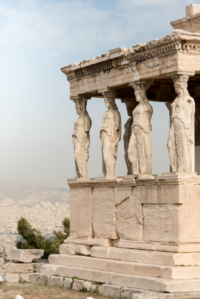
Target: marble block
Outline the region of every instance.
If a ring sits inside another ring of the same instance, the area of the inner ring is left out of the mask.
[[[93,235],[92,231],[91,216],[91,189],[89,188],[84,188],[82,189],[71,189],[70,192],[70,236],[84,238],[91,238]]]
[[[141,195],[139,187],[135,187],[131,195],[123,200],[122,203],[117,205],[116,208],[116,219],[117,217],[116,226],[117,233],[119,237],[119,238],[138,241],[142,240],[143,228],[142,206],[141,203],[140,199]]]
[[[104,187],[106,188],[95,188],[92,195],[92,224],[95,238],[114,239],[118,239],[117,233],[116,230],[116,218],[114,202],[114,192],[113,188],[108,188]]]

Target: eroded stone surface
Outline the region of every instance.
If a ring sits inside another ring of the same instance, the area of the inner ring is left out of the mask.
[[[117,220],[116,223],[116,227],[117,233],[120,239],[124,239],[140,241],[142,239],[143,227],[142,210],[142,206],[140,200],[140,190],[137,186],[133,191],[130,197],[120,204],[121,205],[116,206],[116,216]]]
[[[72,287],[72,283],[74,281],[70,278],[65,278],[64,281],[64,288],[69,289],[73,288]]]
[[[102,285],[99,289],[99,293],[106,297],[117,298],[121,298],[121,287],[117,286],[109,285],[106,284]]]
[[[8,273],[32,273],[34,270],[33,264],[29,263],[24,264],[22,263],[7,263],[3,265],[0,270],[3,272]]]
[[[56,286],[61,288],[62,286],[63,288],[63,277],[59,277],[52,276],[48,277],[48,284],[51,285]]]
[[[127,199],[129,198],[132,192],[133,188],[131,187],[115,187],[114,190],[114,205],[117,206],[119,205]]]
[[[118,237],[116,231],[116,219],[114,201],[114,193],[113,188],[95,188],[93,192],[92,199],[92,224],[94,232],[95,238],[114,239],[118,239]]]
[[[85,188],[83,189],[71,189],[70,194],[70,236],[76,237],[79,238],[91,238],[93,235],[91,221],[91,189],[89,188]]]
[[[65,241],[66,244],[76,244],[90,246],[97,246],[108,247],[112,246],[112,241],[108,239],[104,239],[100,238],[102,239],[95,238],[81,239],[77,239],[72,237],[68,237]]]
[[[29,282],[29,274],[25,273],[20,273],[19,276],[19,280],[25,282]]]
[[[95,246],[91,248],[91,256],[97,258],[107,258],[105,259],[109,258],[110,254],[110,251],[111,247],[101,247]]]
[[[19,281],[19,274],[7,273],[6,274],[6,281],[12,283],[18,283]]]
[[[49,276],[37,273],[33,273],[29,275],[29,279],[30,283],[35,284],[40,284],[44,285],[48,284],[48,280]]]
[[[179,214],[180,206],[171,204],[161,204],[163,205],[155,204],[143,204],[143,214],[144,228],[143,239],[146,241],[157,241],[179,242]]]
[[[40,269],[40,273],[46,275],[54,275],[58,273],[56,273],[57,267],[57,265],[48,264],[44,264]]]
[[[77,254],[84,255],[90,255],[91,247],[86,245],[67,244],[62,244],[59,248],[59,253],[62,254],[66,254],[73,255]]]
[[[42,249],[11,249],[10,252],[10,259],[15,262],[30,263],[33,261],[37,261],[37,260],[41,259],[41,258],[44,254],[44,250]]]
[[[90,291],[91,287],[92,287],[92,283],[88,281],[79,280],[75,279],[73,284],[72,289],[76,291]]]

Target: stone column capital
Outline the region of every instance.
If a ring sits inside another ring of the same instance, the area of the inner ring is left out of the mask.
[[[153,86],[154,81],[152,80],[137,80],[139,81],[130,82],[129,85],[130,86],[134,88],[136,90],[146,90],[144,91],[148,90],[148,89],[152,84]]]
[[[82,95],[84,96],[78,95],[76,96],[69,97],[71,98],[69,99],[75,102],[78,101],[83,101],[88,102],[86,101],[92,98],[88,96],[86,96]]]
[[[115,89],[113,88],[109,88],[105,89],[99,90],[97,91],[102,94],[104,98],[116,98],[116,96],[117,94]]]
[[[189,79],[190,76],[194,76],[195,74],[194,72],[186,71],[178,71],[176,72],[172,72],[168,73],[168,77],[169,77],[175,82],[173,83],[177,82],[180,82],[187,83]]]

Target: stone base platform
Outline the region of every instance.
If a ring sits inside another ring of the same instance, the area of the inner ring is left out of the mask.
[[[129,287],[143,290],[147,290],[157,292],[167,292],[171,293],[182,292],[200,292],[200,266],[170,266],[138,262],[128,262],[111,259],[102,259],[98,258],[74,255],[61,255],[50,255],[49,260],[50,264],[44,265],[41,268],[40,273],[47,275],[56,275],[70,277],[79,277],[82,279],[102,283],[125,287]]]
[[[111,180],[102,180],[98,179],[85,181],[70,180],[70,235],[60,247],[60,254],[48,257],[50,264],[42,266],[40,273],[44,275],[55,275],[71,277],[75,276],[85,280],[107,284],[122,288],[126,287],[148,292],[177,293],[200,292],[200,185],[200,176],[194,174],[170,173],[158,176],[131,178],[118,178]],[[153,296],[148,298],[165,298]]]
[[[72,289],[76,291],[84,292],[87,291],[93,294],[100,294],[104,296],[112,298],[129,299],[194,299],[200,298],[200,292],[176,293],[167,293],[148,291],[144,290],[140,290],[136,288],[124,287],[119,286],[110,284],[105,284],[99,285],[95,284],[90,281],[84,280],[78,278],[60,277],[47,275],[43,274],[34,273],[29,275],[29,282],[33,284],[38,284],[56,286],[61,288],[63,287],[67,289]]]

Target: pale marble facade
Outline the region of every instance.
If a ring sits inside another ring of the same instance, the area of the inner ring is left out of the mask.
[[[104,115],[100,135],[102,146],[103,176],[95,179],[88,179],[85,171],[83,176],[68,181],[71,191],[70,211],[71,215],[71,235],[60,248],[61,255],[50,258],[50,263],[59,264],[67,269],[57,267],[56,274],[63,276],[76,276],[91,280],[132,287],[138,289],[170,293],[194,291],[200,292],[200,180],[200,176],[195,173],[192,164],[194,146],[196,154],[196,168],[199,174],[200,139],[199,135],[200,95],[200,5],[188,5],[186,9],[186,17],[171,23],[175,30],[168,36],[129,48],[119,48],[111,50],[106,54],[62,68],[70,84],[70,97],[73,101],[80,97],[87,98],[103,97],[108,110]],[[170,130],[168,140],[168,148],[172,172],[165,173],[160,176],[152,175],[151,122],[153,112],[151,101],[164,102],[169,110]],[[124,177],[115,177],[115,168],[118,144],[121,138],[121,121],[120,114],[114,100],[119,99],[127,105],[129,118],[125,125],[124,144],[127,173]],[[79,168],[87,169],[85,151],[80,156]],[[89,126],[82,131],[89,137]],[[89,141],[87,141],[87,152],[89,148]],[[194,128],[196,140],[194,144]]]

